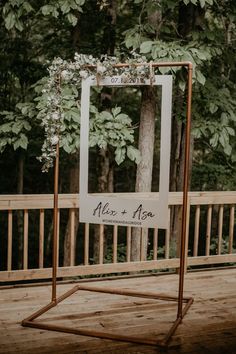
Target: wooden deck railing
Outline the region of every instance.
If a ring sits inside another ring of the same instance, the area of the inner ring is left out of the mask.
[[[75,235],[76,212],[79,207],[79,194],[61,194],[59,198],[58,258],[59,262],[58,277],[86,276],[100,274],[150,270],[157,269],[179,268],[178,248],[173,245],[179,244],[174,238],[173,226],[166,230],[148,229],[148,238],[149,244],[147,254],[145,254],[143,243],[141,249],[141,261],[131,261],[131,245],[132,231],[131,227],[109,226],[99,225],[99,249],[98,260],[94,261],[92,252],[95,226],[88,224],[79,224],[79,230]],[[0,282],[36,279],[45,279],[51,277],[51,264],[50,258],[51,246],[50,242],[53,201],[53,195],[1,195],[0,201]],[[188,252],[187,266],[191,267],[203,265],[231,263],[236,263],[235,215],[236,191],[232,192],[190,192],[188,200],[188,228],[187,233],[188,239],[186,252]],[[169,193],[169,219],[173,224],[173,212],[177,213],[182,203],[182,193]],[[69,219],[69,265],[63,268],[63,244],[66,226]]]

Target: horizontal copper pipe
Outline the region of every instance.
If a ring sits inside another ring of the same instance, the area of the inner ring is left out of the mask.
[[[57,303],[53,301],[52,300],[49,304],[41,308],[41,309],[34,313],[33,314],[22,321],[22,326],[25,326],[25,322],[26,323],[30,321],[32,321],[43,314],[44,313],[46,312],[57,305]]]
[[[84,290],[94,292],[108,293],[113,294],[130,296],[137,297],[147,298],[163,300],[170,301],[176,301],[178,300],[178,296],[171,296],[163,295],[151,292],[142,292],[133,290],[129,290],[116,288],[105,287],[105,288],[83,285],[79,285],[77,286],[78,290]],[[185,298],[183,302],[188,302],[189,298]]]
[[[155,62],[151,63],[151,66],[154,67],[187,67],[190,69],[194,68],[193,67],[193,65],[191,62],[187,61],[185,62],[161,62],[157,63]],[[128,67],[132,66],[137,67],[147,65],[145,66],[150,66],[150,62],[147,62],[143,63],[122,63],[114,64],[113,67],[116,68]],[[95,65],[85,65],[85,67],[92,68],[96,69],[98,67]]]
[[[33,328],[37,328],[41,329],[54,331],[73,334],[99,338],[115,340],[118,341],[135,343],[142,344],[157,346],[163,346],[163,341],[158,341],[156,340],[137,337],[123,335],[105,332],[95,331],[94,330],[78,329],[70,327],[60,326],[48,324],[46,324],[39,322],[35,322],[37,321],[31,322],[29,321],[25,323],[25,326]]]

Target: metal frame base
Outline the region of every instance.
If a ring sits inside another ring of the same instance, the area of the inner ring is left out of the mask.
[[[185,305],[182,310],[182,316],[176,318],[168,332],[162,340],[146,339],[133,336],[123,335],[106,332],[95,331],[91,329],[77,329],[72,327],[62,326],[35,321],[38,318],[45,313],[76,292],[80,290],[95,292],[107,293],[135,297],[147,298],[165,301],[171,301],[178,302],[178,297],[164,295],[160,295],[156,293],[144,292],[140,292],[132,290],[121,290],[123,289],[105,287],[105,288],[83,285],[77,285],[71,289],[41,309],[22,321],[22,326],[67,333],[100,338],[132,343],[143,344],[167,348],[171,338],[189,309],[193,302],[193,298],[186,297],[182,299]]]

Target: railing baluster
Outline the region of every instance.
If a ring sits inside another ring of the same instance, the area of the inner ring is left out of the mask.
[[[165,232],[165,259],[169,259],[170,245],[170,206],[168,209],[168,227]]]
[[[8,210],[8,235],[7,252],[7,269],[8,271],[12,270],[12,223],[13,217],[12,210]]]
[[[210,252],[210,246],[211,232],[212,216],[212,205],[210,205],[208,206],[207,215],[207,220],[206,237],[206,245],[205,250],[206,256],[209,256]]]
[[[220,205],[219,213],[218,226],[218,255],[222,254],[221,253],[222,247],[222,237],[223,221],[223,216],[224,206],[222,205]]]
[[[153,260],[157,260],[157,256],[158,244],[158,228],[156,228],[154,229],[153,242]]]
[[[24,211],[24,228],[23,237],[24,241],[23,250],[23,269],[28,269],[28,211],[26,208]]]
[[[44,209],[40,209],[39,219],[40,217],[39,224],[39,268],[43,268],[44,264],[44,224],[45,216]]]
[[[117,263],[117,251],[118,235],[118,226],[116,225],[114,225],[113,230],[113,263]]]
[[[198,256],[198,252],[199,236],[199,231],[200,215],[200,205],[198,205],[196,206],[195,217],[194,234],[194,242],[193,255],[194,257]]]
[[[187,216],[186,229],[186,238],[185,255],[185,272],[187,272],[188,260],[188,254],[189,238],[189,234],[190,218],[190,208],[191,208],[189,199],[188,198],[187,209],[187,213],[186,218]]]
[[[84,243],[84,265],[88,265],[89,263],[89,225],[87,222],[85,225]]]
[[[126,261],[129,262],[131,261],[131,228],[129,225],[127,228],[127,242],[126,253],[127,251],[126,257]]]
[[[100,224],[99,231],[99,264],[103,264],[104,252],[104,225],[102,224]]]
[[[142,261],[146,260],[147,252],[146,241],[148,242],[148,229],[146,228],[141,228],[141,245],[140,256],[140,260]]]
[[[232,205],[230,208],[230,214],[229,231],[229,253],[233,253],[233,245],[234,229],[234,220],[235,210],[235,206]]]
[[[70,243],[70,266],[74,266],[75,264],[75,246],[76,248],[75,241],[75,209],[70,209]]]

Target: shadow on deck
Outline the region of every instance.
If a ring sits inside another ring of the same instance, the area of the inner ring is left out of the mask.
[[[236,268],[206,271],[188,273],[185,278],[185,296],[194,297],[194,302],[172,339],[167,353],[210,354],[236,354]],[[156,300],[84,291],[78,291],[57,306],[46,313],[40,319],[45,323],[49,323],[77,328],[92,329],[100,331],[138,336],[142,338],[161,339],[176,318],[177,307],[176,303]],[[71,353],[92,353],[96,354],[109,353],[161,353],[161,349],[152,346],[140,345],[49,331],[28,328],[24,328],[20,325],[21,321],[51,300],[51,287],[47,285],[41,286],[36,286],[5,288],[0,291],[0,353]],[[91,285],[154,292],[176,296],[178,287],[178,276],[174,274],[167,275],[94,281]],[[59,295],[72,288],[73,284],[62,284],[57,286]]]

